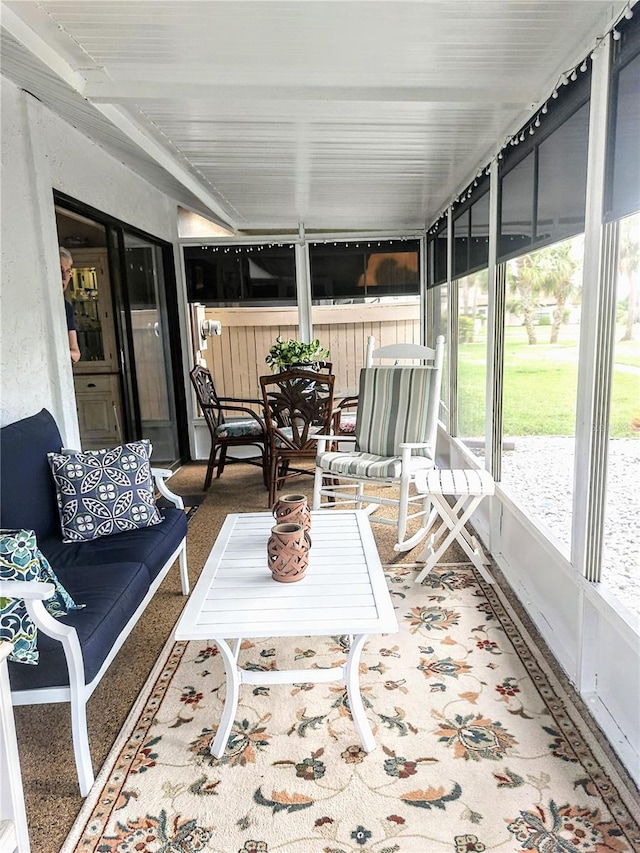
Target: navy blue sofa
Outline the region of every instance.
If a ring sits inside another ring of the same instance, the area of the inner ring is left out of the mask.
[[[38,628],[38,665],[8,664],[13,705],[70,701],[74,749],[81,794],[86,795],[94,781],[86,724],[86,703],[173,563],[179,559],[183,595],[189,594],[186,554],[187,523],[182,499],[169,491],[164,482],[172,471],[152,469],[158,491],[173,505],[160,511],[164,520],[155,526],[105,537],[88,542],[63,544],[54,485],[46,453],[60,451],[63,443],[55,420],[45,408],[41,412],[0,429],[0,527],[7,529],[26,528],[35,530],[39,547],[76,603],[86,606],[54,620],[41,603],[54,592],[51,584],[0,580],[0,596],[25,599],[26,607]]]

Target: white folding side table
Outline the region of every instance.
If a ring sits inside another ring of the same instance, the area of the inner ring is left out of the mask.
[[[359,660],[369,633],[384,634],[398,632],[398,624],[368,517],[364,510],[346,511],[313,511],[308,568],[303,579],[293,583],[278,583],[272,579],[267,558],[267,542],[274,519],[271,513],[240,513],[227,516],[201,574],[176,627],[175,640],[213,640],[220,650],[226,672],[226,698],[219,727],[210,747],[211,755],[222,757],[235,718],[241,684],[267,684],[344,681],[355,726],[365,750],[370,753],[375,747],[375,740],[365,713],[359,687]],[[237,664],[242,637],[331,636],[345,634],[352,637],[347,662],[341,667],[270,671],[250,671]]]
[[[415,579],[415,583],[421,583],[437,563],[454,540],[457,541],[488,584],[494,582],[486,567],[489,563],[477,539],[466,530],[465,525],[484,497],[495,494],[495,485],[492,476],[485,469],[431,469],[417,472],[415,480],[416,489],[419,493],[428,494],[432,505],[432,521],[427,534],[427,543],[418,560],[426,564]],[[458,499],[452,507],[445,496],[454,496]],[[441,525],[434,529],[439,520]],[[447,535],[439,541],[447,530]]]

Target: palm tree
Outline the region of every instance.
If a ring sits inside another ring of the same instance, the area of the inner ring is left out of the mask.
[[[634,326],[637,321],[638,305],[638,289],[640,281],[640,229],[637,217],[632,217],[622,223],[618,260],[618,274],[627,278],[629,289],[627,304],[626,326],[622,341],[631,341],[633,337]],[[634,230],[634,221],[636,226]]]
[[[553,320],[551,328],[550,343],[555,344],[558,340],[560,327],[564,320],[567,301],[575,289],[574,276],[580,263],[572,256],[573,244],[571,239],[539,251],[539,264],[544,268],[544,279],[541,285],[541,290],[544,294],[555,298],[556,302],[553,312]]]
[[[514,264],[509,264],[507,278],[509,286],[516,299],[512,304],[515,311],[522,314],[529,345],[535,345],[537,341],[535,330],[535,313],[539,303],[539,295],[544,279],[544,271],[537,261],[538,251],[516,258]]]
[[[514,309],[523,315],[523,321],[526,328],[529,344],[533,345],[537,343],[534,321],[536,310],[539,306],[542,295],[555,297],[556,304],[554,309],[550,338],[551,345],[557,343],[560,327],[564,320],[567,302],[575,289],[574,275],[580,263],[573,257],[573,242],[569,240],[549,247],[546,247],[517,258],[509,270],[508,279],[511,290],[518,297],[516,301],[511,303]]]

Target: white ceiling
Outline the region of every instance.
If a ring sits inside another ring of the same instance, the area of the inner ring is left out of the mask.
[[[494,157],[501,144],[549,97],[561,74],[577,65],[624,10],[624,4],[593,0],[308,0],[39,0],[1,2],[1,72],[183,205],[242,230],[289,229],[409,231],[429,226],[445,205]]]

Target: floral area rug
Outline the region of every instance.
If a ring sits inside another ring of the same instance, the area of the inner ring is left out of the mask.
[[[375,733],[377,748],[367,755],[359,745],[342,682],[268,686],[241,685],[237,717],[224,756],[215,760],[208,751],[224,703],[225,683],[222,659],[214,645],[180,642],[166,647],[64,846],[61,853],[196,853],[477,853],[481,851],[557,853],[623,853],[640,850],[637,792],[626,788],[497,587],[486,585],[470,566],[440,564],[420,586],[413,583],[417,569],[405,566],[385,566],[401,632],[370,637],[361,660],[360,682],[367,715]],[[349,640],[344,636],[243,641],[240,663],[251,670],[341,666]]]

